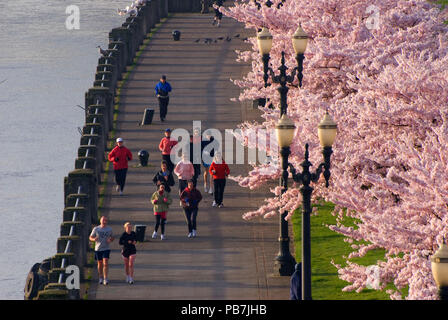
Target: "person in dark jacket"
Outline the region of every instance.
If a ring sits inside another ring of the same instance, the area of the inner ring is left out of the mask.
[[[116,191],[123,195],[123,192],[125,184],[128,167],[128,161],[132,160],[132,154],[130,150],[126,148],[123,144],[124,143],[122,138],[117,138],[116,141],[117,146],[108,154],[108,160],[113,162],[113,166],[115,174],[115,178],[117,186],[116,187]]]
[[[174,186],[175,183],[174,178],[172,174],[168,169],[168,165],[166,161],[162,159],[161,166],[161,171],[157,172],[153,179],[153,181],[158,187],[161,183],[165,185],[165,190],[168,192],[172,191],[170,187]]]
[[[298,262],[295,266],[295,271],[291,277],[290,299],[291,300],[302,300],[302,285],[301,272],[302,264]]]
[[[126,282],[130,284],[134,284],[134,263],[136,255],[136,248],[135,246],[137,238],[136,237],[136,233],[132,230],[132,226],[130,222],[126,222],[124,225],[125,232],[121,236],[119,240],[119,244],[123,246],[122,251],[122,256],[124,260],[126,277]]]
[[[169,94],[172,90],[170,83],[166,81],[166,76],[162,75],[160,82],[156,85],[155,89],[155,93],[159,101],[160,115],[160,119],[163,123],[164,122],[168,111],[169,98]]]
[[[194,175],[192,179],[196,188],[197,184],[197,180],[201,172],[201,153],[200,155],[201,149],[201,137],[199,133],[195,131],[195,135],[190,135],[190,145],[189,147],[190,151],[189,155],[190,157],[190,161],[193,165],[194,169]],[[194,153],[194,147],[195,145],[198,150],[197,154]]]
[[[211,164],[212,160],[214,156],[214,148],[209,151],[205,150],[208,145],[214,141],[214,137],[210,135],[207,135],[205,139],[201,141],[201,151],[202,163],[204,167],[204,192],[206,193],[213,194],[213,182],[212,177],[209,173],[209,168]],[[210,162],[206,160],[204,155],[206,155],[210,158]]]
[[[202,199],[202,196],[199,190],[198,191],[194,185],[193,180],[189,180],[187,188],[184,189],[180,196],[180,198],[184,211],[187,222],[188,228],[188,238],[196,237],[197,233],[197,229],[196,220],[198,212],[198,207],[199,203]]]

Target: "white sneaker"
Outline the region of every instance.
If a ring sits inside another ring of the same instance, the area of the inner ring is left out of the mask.
[[[127,283],[132,284],[134,283],[134,281],[132,277],[129,277],[129,282]]]
[[[152,235],[152,239],[156,239],[157,237],[157,233],[155,230]]]
[[[118,192],[120,191],[120,186],[118,185],[117,184],[115,189],[117,193]]]
[[[208,193],[208,189],[206,185],[204,185],[204,192],[207,193]]]
[[[223,203],[222,203],[217,207],[221,208],[224,207]]]
[[[119,194],[121,197],[123,195],[123,191],[120,191]]]
[[[193,235],[191,232],[186,236],[189,238],[191,238]]]
[[[192,232],[192,236],[195,237],[196,237],[197,233],[196,230],[193,229]]]
[[[161,234],[161,240],[165,240],[166,238],[164,234]]]
[[[104,279],[103,278],[99,278],[99,284],[103,284]]]
[[[213,194],[213,191],[211,187],[208,192],[209,194]]]
[[[126,283],[129,283],[130,281],[130,277],[128,274],[126,277]]]
[[[106,277],[103,282],[104,285],[108,285],[109,283],[108,279]]]
[[[215,201],[213,201],[212,207],[217,207],[217,205]]]

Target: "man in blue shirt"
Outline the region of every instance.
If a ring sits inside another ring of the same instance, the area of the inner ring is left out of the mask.
[[[159,101],[160,114],[160,118],[163,123],[165,120],[168,109],[169,97],[169,93],[172,89],[170,85],[166,80],[166,76],[162,75],[160,82],[156,85],[155,90],[156,95]]]

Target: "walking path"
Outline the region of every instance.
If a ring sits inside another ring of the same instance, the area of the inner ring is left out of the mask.
[[[249,71],[248,66],[235,61],[236,55],[234,50],[246,46],[240,39],[249,35],[242,25],[224,16],[221,28],[211,26],[212,14],[175,14],[162,25],[143,52],[125,87],[121,90],[121,104],[118,117],[116,137],[122,137],[136,160],[130,163],[124,195],[120,197],[114,190],[113,172],[109,173],[105,203],[102,214],[109,216],[109,223],[117,237],[112,246],[108,286],[99,285],[93,280],[89,293],[89,299],[193,299],[197,300],[258,299],[289,299],[289,277],[272,276],[274,259],[278,251],[279,219],[244,221],[241,217],[243,213],[258,207],[265,197],[267,190],[249,191],[228,179],[224,199],[225,208],[215,208],[211,207],[213,196],[206,194],[201,202],[197,221],[198,237],[191,239],[187,238],[188,231],[183,212],[177,200],[178,188],[177,178],[172,194],[174,200],[169,212],[166,228],[167,240],[151,239],[154,222],[154,217],[149,197],[156,189],[151,179],[160,167],[161,155],[157,147],[165,128],[184,128],[192,133],[192,120],[202,120],[202,129],[215,128],[224,133],[224,129],[233,129],[244,120],[253,120],[258,115],[248,105],[230,101],[231,97],[238,97],[239,89],[228,78],[239,79]],[[146,242],[137,244],[137,253],[134,285],[125,284],[124,268],[118,241],[125,221],[146,225]],[[154,96],[154,87],[163,73],[173,88],[166,122],[160,123],[157,100]],[[138,127],[145,107],[153,107],[156,111],[152,125]],[[137,153],[141,148],[150,152],[150,167],[138,168]],[[248,168],[244,165],[230,165],[231,175],[245,174]],[[230,36],[233,40],[207,44],[202,41],[206,38],[216,38]],[[181,41],[173,41],[171,34],[173,30],[181,30]],[[203,166],[198,182],[199,190],[203,193]],[[96,265],[92,273],[97,280]]]

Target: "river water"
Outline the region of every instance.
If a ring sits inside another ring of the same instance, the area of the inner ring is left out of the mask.
[[[125,19],[117,14],[117,8],[125,8],[132,0],[14,0],[8,1],[0,0],[0,138],[4,151],[0,158],[0,299],[22,299],[25,280],[32,265],[56,253],[56,242],[62,220],[63,202],[63,179],[73,167],[80,141],[80,135],[77,128],[84,126],[84,111],[75,105],[84,106],[84,93],[92,86],[99,55],[96,46],[107,47],[108,33],[113,27],[119,27]],[[66,14],[66,8],[72,5],[78,6],[80,15],[80,28],[71,30],[66,27],[66,21],[72,12]]]

